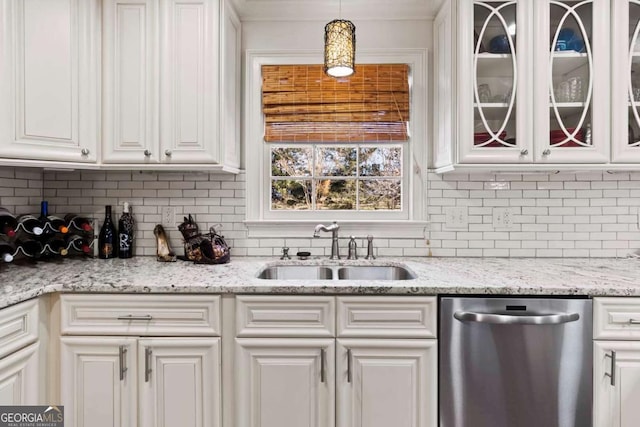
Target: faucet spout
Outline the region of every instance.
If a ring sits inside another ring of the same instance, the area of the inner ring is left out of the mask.
[[[334,221],[331,225],[327,226],[323,224],[319,224],[315,227],[313,237],[318,239],[321,231],[330,232],[332,233],[332,243],[330,259],[332,260],[336,259],[340,259],[338,243],[338,235],[339,225]]]

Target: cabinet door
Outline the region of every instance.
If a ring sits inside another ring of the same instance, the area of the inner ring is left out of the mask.
[[[220,338],[152,338],[154,339],[139,339],[138,350],[139,359],[140,427],[220,427],[221,420]]]
[[[534,86],[535,102],[534,117],[535,161],[542,163],[605,163],[609,160],[610,134],[610,121],[609,98],[610,90],[609,69],[610,57],[609,10],[610,3],[605,0],[558,0],[534,1],[536,41],[534,45]]]
[[[526,30],[530,18],[528,1],[518,0],[489,2],[460,0],[458,4],[458,74],[459,156],[460,163],[531,163],[532,157],[530,123],[530,88],[528,82],[528,59],[532,46]]]
[[[236,339],[236,427],[330,427],[334,425],[335,339],[275,338]]]
[[[137,389],[136,385],[137,375],[137,351],[136,338],[90,337],[61,337],[61,402],[65,407],[66,426],[75,427],[137,427]]]
[[[219,143],[219,73],[218,66],[219,44],[219,0],[168,0],[161,2],[160,15],[160,89],[160,134],[162,151],[159,155],[163,162],[178,163],[203,163],[220,162]]]
[[[158,69],[157,0],[104,0],[102,9],[103,17],[103,55],[104,59],[103,74],[103,161],[109,163],[156,163],[160,160],[158,133]]]
[[[23,0],[19,1],[3,1],[0,10],[0,75],[0,156],[11,158],[53,160],[77,162],[95,162],[99,125],[99,73],[100,55],[99,0]]]
[[[640,0],[622,0],[612,2],[612,24],[613,22],[611,47],[612,51],[612,107],[612,161],[620,163],[635,163],[640,162]]]
[[[617,341],[595,341],[594,346],[594,421],[593,425],[599,427],[636,427],[640,418],[640,372],[640,342],[629,341],[625,342]],[[612,351],[615,352],[615,362],[612,358]]]
[[[352,339],[337,339],[337,427],[361,426],[374,427],[437,427],[437,340]]]
[[[39,389],[38,348],[39,344],[35,343],[0,360],[0,405],[32,405],[45,403],[38,401]]]

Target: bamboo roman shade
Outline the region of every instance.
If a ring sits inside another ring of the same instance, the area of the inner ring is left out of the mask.
[[[408,137],[407,127],[409,119],[409,68],[407,64],[356,64],[356,72],[349,77],[333,78],[324,74],[322,65],[262,65],[262,88],[263,110],[265,117],[265,142],[365,142],[406,141]]]

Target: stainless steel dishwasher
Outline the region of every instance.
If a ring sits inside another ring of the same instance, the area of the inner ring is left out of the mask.
[[[440,427],[591,427],[592,421],[592,301],[587,299],[443,297],[440,301],[439,402]]]

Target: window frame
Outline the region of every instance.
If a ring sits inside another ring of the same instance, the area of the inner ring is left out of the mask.
[[[426,226],[426,168],[428,116],[427,111],[427,49],[375,49],[377,50],[358,50],[358,63],[406,63],[410,66],[411,118],[409,125],[410,141],[401,143],[390,141],[388,145],[403,145],[403,209],[399,211],[301,211],[271,210],[271,185],[270,180],[271,146],[282,146],[290,144],[268,143],[264,142],[264,116],[262,112],[262,65],[293,64],[321,64],[323,52],[313,50],[281,51],[247,50],[245,60],[245,75],[244,136],[246,179],[246,225],[249,237],[283,237],[310,236],[309,227],[319,222],[338,221],[348,233],[373,234],[379,237],[423,237]],[[329,144],[318,142],[317,145],[350,145],[339,143]]]

